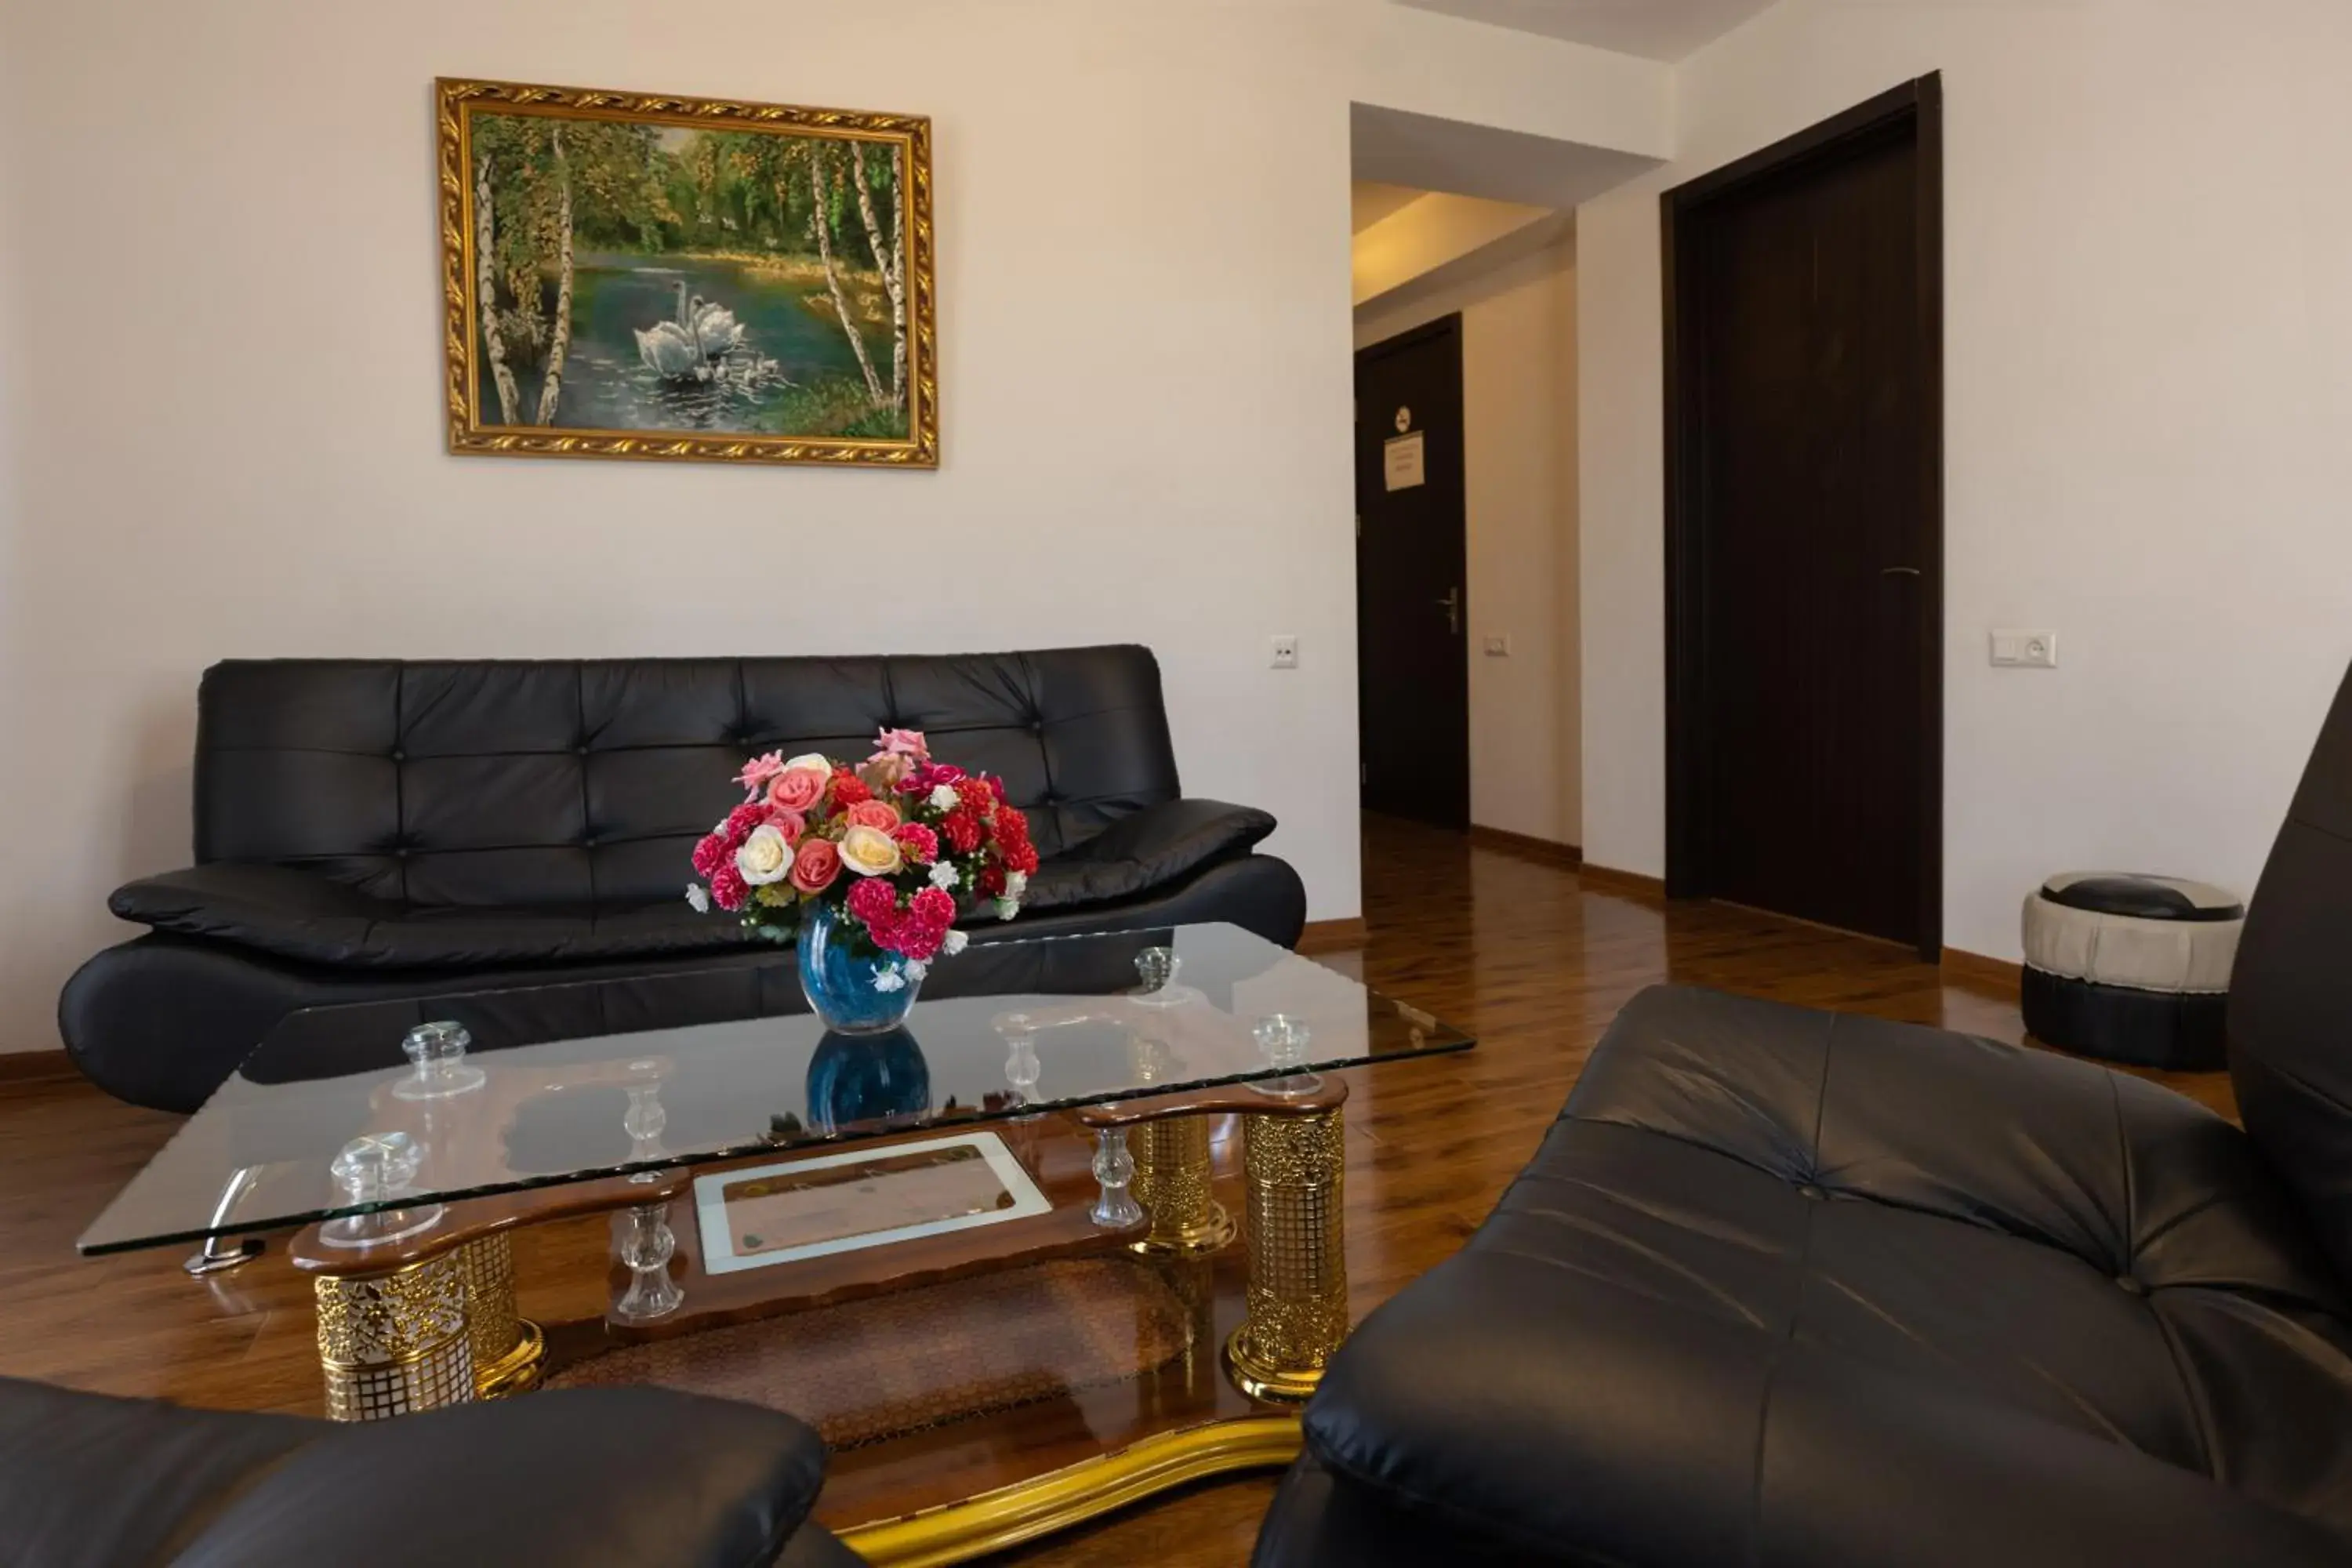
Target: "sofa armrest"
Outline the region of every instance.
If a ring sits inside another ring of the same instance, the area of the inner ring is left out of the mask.
[[[1951,1381],[1929,1379],[1568,1270],[1553,1262],[1491,1247],[1457,1254],[1373,1313],[1336,1356],[1305,1417],[1306,1445],[1323,1467],[1398,1508],[1500,1552],[1538,1561],[1806,1563],[1807,1568],[2070,1568],[2087,1562],[2179,1568],[2230,1562],[2300,1566],[2343,1561],[2344,1543],[2310,1521],[2132,1447],[2021,1412]]]
[[[1115,821],[1103,831],[1045,862],[1024,900],[1025,907],[1041,909],[1125,900],[1176,880],[1210,863],[1246,853],[1274,831],[1276,820],[1264,811],[1206,799],[1185,798],[1152,805]]]
[[[816,1434],[788,1416],[764,1408],[653,1388],[552,1392],[338,1430],[295,1453],[228,1503],[174,1562],[178,1568],[289,1568],[331,1560],[346,1568],[411,1568],[419,1563],[482,1563],[515,1568],[673,1565],[677,1568],[768,1568],[800,1528],[822,1482],[825,1451]]]
[[[208,937],[273,951],[285,951],[289,935],[299,931],[303,949],[356,948],[365,943],[372,924],[398,913],[397,908],[311,871],[262,863],[218,862],[139,879],[117,889],[108,902],[117,918],[182,935]]]

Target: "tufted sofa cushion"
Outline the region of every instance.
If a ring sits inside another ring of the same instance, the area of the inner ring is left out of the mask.
[[[1372,1315],[1337,1357],[1307,1418],[1308,1447],[1321,1468],[1507,1558],[1666,1563],[2330,1562],[2352,1550],[2352,1331],[2342,1289],[2294,1202],[2245,1134],[2179,1096],[2087,1063],[1937,1030],[1664,986],[1639,994],[1613,1024],[1539,1153],[1464,1251]],[[1337,1561],[1274,1548],[1261,1563]]]
[[[299,866],[391,905],[607,908],[677,900],[692,843],[740,798],[729,781],[747,754],[778,749],[863,759],[881,727],[923,729],[941,760],[1001,775],[1046,858],[1086,840],[1119,817],[1180,794],[1155,660],[1147,648],[1130,647],[955,657],[583,661],[228,661],[207,670],[200,689],[195,773],[195,859]]]

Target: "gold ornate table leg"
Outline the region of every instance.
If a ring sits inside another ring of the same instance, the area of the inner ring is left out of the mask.
[[[526,1392],[537,1386],[545,1346],[540,1326],[520,1317],[516,1308],[512,1247],[509,1233],[498,1232],[466,1244],[457,1252],[466,1279],[468,1329],[477,1389],[481,1398],[496,1398]]]
[[[462,1249],[436,1255],[384,1273],[320,1276],[314,1279],[319,1350],[326,1384],[328,1415],[338,1421],[374,1420],[474,1401],[478,1395],[468,1316],[466,1265]]]
[[[1254,1398],[1297,1402],[1311,1394],[1348,1329],[1348,1300],[1342,1215],[1344,1162],[1342,1111],[1337,1108],[1311,1115],[1248,1113],[1244,1121],[1249,1269],[1244,1321],[1228,1341],[1225,1357],[1236,1385]]]
[[[1140,1252],[1195,1256],[1215,1251],[1232,1240],[1235,1226],[1224,1209],[1212,1196],[1211,1118],[1202,1114],[1186,1114],[1144,1122],[1131,1131],[1131,1148],[1135,1169],[1130,1190],[1150,1215],[1150,1231],[1132,1246]]]

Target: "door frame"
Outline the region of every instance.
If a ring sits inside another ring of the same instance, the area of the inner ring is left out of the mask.
[[[1466,833],[1473,821],[1472,715],[1470,709],[1470,595],[1468,577],[1466,467],[1467,463],[1466,390],[1463,312],[1457,310],[1355,350],[1351,359],[1351,383],[1359,379],[1365,364],[1436,340],[1448,340],[1453,346],[1447,363],[1454,405],[1461,423],[1451,487],[1460,500],[1460,531],[1463,565],[1459,594],[1458,674],[1464,717],[1461,767],[1463,813],[1458,827]],[[1355,508],[1358,519],[1355,595],[1358,642],[1360,752],[1368,704],[1363,684],[1362,639],[1366,634],[1360,568],[1362,542],[1360,503]],[[1355,394],[1353,432],[1356,443],[1363,438],[1361,395]],[[1351,449],[1351,465],[1359,463],[1362,453]],[[1362,468],[1357,466],[1358,483],[1362,482]]]
[[[1919,567],[1923,747],[1921,787],[1919,952],[1932,962],[1941,958],[1943,872],[1945,424],[1944,413],[1943,145],[1941,73],[1930,73],[1661,195],[1664,400],[1666,892],[1676,899],[1709,897],[1714,876],[1706,826],[1712,817],[1713,739],[1707,721],[1708,650],[1703,623],[1706,529],[1697,302],[1702,285],[1694,246],[1677,243],[1705,224],[1710,205],[1802,169],[1883,141],[1910,138],[1916,145],[1919,360],[1922,373],[1918,497],[1926,539]]]

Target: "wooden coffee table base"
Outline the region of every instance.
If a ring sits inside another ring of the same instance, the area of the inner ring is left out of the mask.
[[[1008,1130],[1064,1218],[1083,1217],[1090,1173],[1103,1173],[1105,1202],[1131,1189],[1141,1211],[1134,1222],[1097,1230],[1095,1249],[1133,1247],[1197,1301],[1195,1349],[1117,1389],[1069,1390],[1055,1402],[988,1416],[982,1434],[971,1417],[840,1453],[818,1510],[849,1545],[878,1568],[928,1568],[1004,1550],[1209,1476],[1287,1466],[1301,1448],[1296,1405],[1311,1394],[1348,1329],[1343,1213],[1343,1083],[1296,1082],[1286,1095],[1243,1087],[1087,1109],[1058,1123]],[[683,1172],[652,1182],[613,1180],[448,1205],[442,1220],[413,1239],[372,1248],[327,1247],[313,1226],[296,1238],[291,1259],[314,1276],[329,1413],[340,1420],[373,1419],[520,1392],[538,1385],[549,1339],[515,1311],[511,1229],[564,1216],[627,1210],[670,1229],[667,1210],[691,1184]],[[667,1279],[682,1299],[660,1321],[615,1335],[614,1324],[565,1325],[566,1363],[652,1332],[769,1315],[735,1294],[751,1276],[704,1277],[688,1249]],[[775,1268],[777,1332],[791,1332],[790,1312],[868,1295],[877,1285],[811,1264]],[[1229,1247],[1237,1226],[1213,1194],[1211,1117],[1241,1115],[1246,1265]],[[958,1497],[954,1476],[1002,1475],[1000,1453],[1034,1454],[1052,1468],[1028,1479]],[[908,1256],[899,1281],[950,1279],[978,1266],[948,1255]],[[996,1267],[1082,1254],[1078,1242],[1041,1231]],[[615,1267],[614,1289],[649,1271]]]

